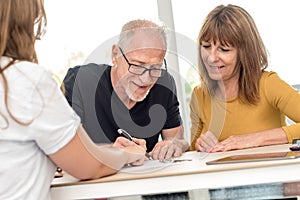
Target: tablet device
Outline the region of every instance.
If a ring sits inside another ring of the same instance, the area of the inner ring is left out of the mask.
[[[288,152],[280,152],[264,153],[248,154],[240,155],[236,155],[225,157],[219,159],[206,162],[207,165],[221,164],[234,163],[254,162],[262,161],[279,160],[291,159],[295,159],[300,157],[300,152],[296,151],[292,151]]]

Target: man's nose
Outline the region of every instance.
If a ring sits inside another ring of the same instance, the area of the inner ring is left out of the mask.
[[[152,77],[150,75],[150,71],[148,70],[146,71],[141,75],[139,75],[139,77],[143,84],[144,83],[148,83],[152,82]]]

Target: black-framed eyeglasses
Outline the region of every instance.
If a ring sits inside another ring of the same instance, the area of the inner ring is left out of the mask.
[[[144,66],[148,66],[146,64],[144,65],[138,65],[130,63],[124,53],[120,46],[119,48],[124,58],[129,66],[128,69],[129,72],[136,75],[142,75],[146,72],[149,71],[149,73],[150,77],[154,78],[158,78],[164,75],[164,74],[167,70],[167,64],[165,59],[163,60],[163,64],[158,64],[150,65],[148,68]],[[163,68],[165,69],[160,69]]]

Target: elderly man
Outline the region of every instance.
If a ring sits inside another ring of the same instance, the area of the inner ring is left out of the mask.
[[[144,20],[135,20],[127,23],[123,27],[119,39],[118,44],[112,46],[112,66],[101,64],[91,64],[70,68],[64,80],[63,86],[67,100],[81,118],[83,124],[92,140],[97,143],[109,143],[114,142],[119,135],[117,129],[122,128],[136,138],[146,139],[147,150],[153,158],[160,160],[178,156],[188,149],[188,143],[184,140],[182,123],[179,111],[179,103],[177,99],[175,82],[173,78],[167,71],[165,56],[167,44],[165,28],[150,21]]]

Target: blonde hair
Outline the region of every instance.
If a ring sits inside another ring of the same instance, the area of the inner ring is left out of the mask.
[[[8,106],[8,84],[5,75],[3,71],[10,67],[16,60],[20,60],[38,63],[38,61],[34,45],[36,40],[41,38],[40,37],[44,34],[46,25],[47,23],[43,0],[5,0],[5,3],[3,2],[0,3],[0,58],[4,56],[12,58],[12,61],[5,66],[0,66],[0,75],[3,79],[4,97],[4,101],[8,112],[11,117],[17,122],[21,124],[29,124],[20,121],[14,117],[10,110]],[[0,114],[7,121],[1,112]]]
[[[266,49],[254,21],[248,12],[241,7],[230,4],[226,6],[222,5],[218,6],[209,13],[203,24],[198,37],[199,61],[200,78],[204,86],[211,95],[214,95],[214,91],[217,86],[217,82],[211,79],[210,78],[202,60],[200,50],[202,41],[211,41],[215,42],[219,41],[221,45],[227,46],[229,45],[237,48],[238,53],[237,58],[237,65],[235,68],[234,75],[239,74],[239,97],[242,102],[252,104],[256,104],[259,99],[259,82],[262,72],[267,68],[268,64],[267,50]]]

